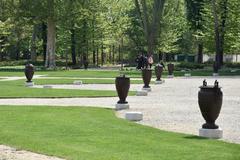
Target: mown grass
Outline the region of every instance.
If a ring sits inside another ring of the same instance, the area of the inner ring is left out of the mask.
[[[131,70],[132,71],[127,71],[107,70],[60,70],[58,71],[36,71],[35,74],[38,75],[43,75],[49,77],[68,77],[87,78],[116,78],[114,77],[121,75],[119,74],[124,74],[129,77],[134,78],[141,78],[141,71]],[[212,76],[213,71],[211,70],[213,69],[198,69],[200,70],[184,71],[175,71],[174,74],[176,76],[184,76],[185,73],[191,73],[193,77],[194,76]],[[237,70],[233,72],[230,71],[233,69],[226,68],[219,70],[219,74],[222,76],[233,76],[240,75],[240,70]],[[23,71],[11,71],[13,72],[5,71],[0,71],[0,76],[24,76],[24,75]],[[164,71],[163,76],[164,77],[168,74],[167,71]],[[155,76],[154,74],[153,72],[153,76]]]
[[[70,107],[40,107],[24,106],[20,107],[8,106],[0,106],[0,143],[18,148],[48,155],[52,155],[72,160],[158,160],[205,160],[209,159],[228,160],[236,160],[240,159],[240,145],[227,143],[221,141],[205,139],[190,135],[173,133],[143,126],[120,119],[116,118],[113,111],[109,109]]]
[[[19,80],[15,81],[5,81],[0,82],[0,86],[1,90],[0,94],[0,98],[63,98],[82,97],[113,97],[117,96],[117,95],[116,91],[95,90],[81,90],[61,89],[49,89],[35,88],[25,87],[25,80]],[[135,95],[135,91],[131,91],[130,93],[129,91],[129,95]]]
[[[50,84],[73,84],[74,81],[82,81],[84,85],[85,84],[114,84],[115,82],[115,80],[113,79],[67,79],[61,78],[63,79],[35,79],[34,82],[39,85]],[[131,80],[131,84],[143,84],[143,81],[141,80]]]

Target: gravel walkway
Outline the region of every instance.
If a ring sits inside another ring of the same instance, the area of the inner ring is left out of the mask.
[[[27,151],[17,150],[14,148],[9,147],[2,145],[0,145],[0,160],[64,160],[59,158],[47,156]]]
[[[109,90],[113,91],[117,90],[115,88],[115,84],[88,84],[76,85],[72,85],[68,84],[66,85],[34,85],[33,88],[44,88],[44,86],[50,86],[54,89],[72,89],[89,90]],[[131,85],[130,90],[130,91],[134,91],[141,90],[141,89],[143,85],[141,84],[133,84],[135,85]]]
[[[191,134],[198,135],[198,130],[204,122],[199,109],[197,100],[197,96],[199,89],[198,87],[202,84],[204,77],[198,77],[196,78],[182,78],[166,79],[165,83],[161,85],[152,85],[152,92],[150,92],[148,96],[142,97],[132,96],[127,99],[130,104],[130,111],[141,111],[144,115],[144,120],[138,123],[161,129],[171,131]],[[213,84],[216,78],[218,79],[223,91],[224,97],[221,114],[216,122],[223,130],[223,140],[226,141],[236,143],[240,143],[240,77],[207,77],[208,84]],[[112,98],[79,98],[47,99],[0,99],[0,105],[38,105],[61,106],[92,106],[113,108],[118,99],[119,98],[114,97]],[[114,85],[97,85],[92,85],[92,87],[100,89],[115,89]],[[125,113],[129,110],[117,111],[118,116],[123,118]],[[131,90],[137,90],[141,89],[142,85],[132,85]]]

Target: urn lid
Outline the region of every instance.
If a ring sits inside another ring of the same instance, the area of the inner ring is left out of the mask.
[[[120,79],[130,79],[128,76],[127,78],[125,74],[121,74],[115,78]]]
[[[34,65],[30,63],[28,63],[24,66],[27,67],[34,68]]]
[[[203,85],[198,88],[205,89],[221,89],[220,85],[219,87],[219,82],[216,80],[215,79],[214,85],[207,85],[207,81],[205,79],[203,82]]]

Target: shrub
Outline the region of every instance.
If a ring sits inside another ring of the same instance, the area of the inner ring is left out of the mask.
[[[180,69],[178,70],[185,69],[191,69],[189,70],[198,69],[203,69],[204,68],[204,64],[193,63],[187,62],[182,62],[178,64],[177,63],[176,68]]]
[[[236,68],[240,69],[240,63],[238,63],[226,62],[224,65],[225,67],[230,68]]]

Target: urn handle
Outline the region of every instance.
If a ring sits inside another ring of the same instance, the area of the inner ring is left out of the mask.
[[[206,79],[204,79],[203,84],[203,86],[207,86],[207,82]]]
[[[215,79],[214,86],[215,88],[219,88],[219,82],[216,80]]]

